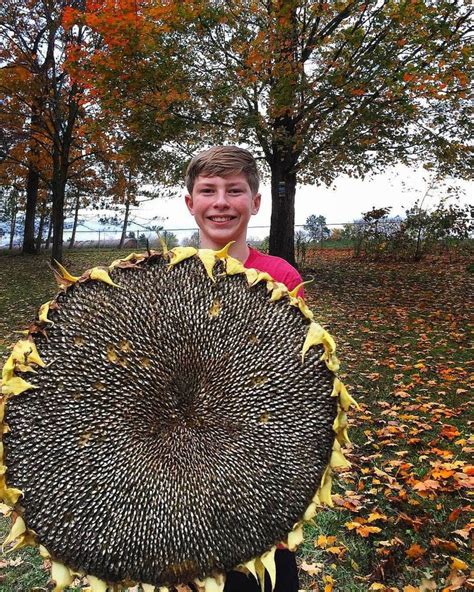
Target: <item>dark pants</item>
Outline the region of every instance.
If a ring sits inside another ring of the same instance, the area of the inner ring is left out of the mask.
[[[298,577],[295,554],[287,550],[283,550],[277,549],[275,554],[276,572],[276,586],[274,592],[298,592],[299,586]],[[248,576],[240,572],[232,571],[227,574],[224,592],[261,592],[260,587],[253,575]],[[271,582],[268,573],[266,573],[265,584],[265,592],[271,592]]]

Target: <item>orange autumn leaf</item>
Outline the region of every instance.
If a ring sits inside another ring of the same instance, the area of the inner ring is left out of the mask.
[[[381,528],[372,526],[367,526],[356,521],[346,522],[345,525],[348,530],[355,530],[357,534],[365,538],[367,538],[370,534],[375,533],[381,532]]]
[[[367,519],[367,522],[370,523],[376,521],[387,521],[387,516],[378,512],[372,512],[374,513],[370,513]]]
[[[430,544],[434,547],[439,547],[444,551],[452,553],[457,551],[458,548],[456,543],[452,541],[447,540],[438,538],[437,537],[433,537],[430,542]]]
[[[451,440],[460,435],[460,433],[456,427],[452,425],[446,424],[444,424],[442,429],[441,430],[440,435],[450,440]]]
[[[425,480],[416,482],[414,486],[413,487],[414,490],[421,493],[422,492],[431,491],[439,488],[440,486],[438,482],[434,480],[427,479]]]
[[[449,522],[453,522],[457,520],[462,511],[462,508],[456,508],[449,514],[448,519]]]
[[[336,541],[336,536],[331,536],[319,535],[316,541],[314,541],[314,546],[317,547],[325,548],[328,546],[333,545]]]
[[[405,551],[405,554],[409,557],[413,559],[417,559],[424,555],[426,553],[426,549],[415,543],[410,546],[410,548]]]
[[[345,546],[332,546],[325,549],[327,552],[338,556],[341,557],[344,555],[347,550]]]
[[[420,592],[420,588],[412,586],[413,585],[408,585],[403,587],[403,592]]]

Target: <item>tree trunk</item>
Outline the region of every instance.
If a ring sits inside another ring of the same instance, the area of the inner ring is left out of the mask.
[[[45,245],[45,249],[46,251],[49,250],[51,242],[52,234],[52,226],[53,228],[52,219],[52,212],[49,217],[48,233]]]
[[[10,235],[9,248],[10,252],[13,248],[13,245],[16,226],[17,211],[16,207],[12,214],[11,222],[10,227]]]
[[[46,211],[44,210],[43,210],[40,217],[39,226],[36,241],[35,251],[36,253],[40,253],[41,249],[42,238],[44,226],[44,223],[46,215]]]
[[[63,171],[60,169],[54,180],[53,178],[52,205],[52,215],[53,239],[51,259],[61,263],[63,262],[63,237],[64,217],[65,189],[66,179],[63,175]]]
[[[78,216],[80,201],[80,192],[78,191],[77,193],[76,200],[74,218],[72,233],[69,245],[69,249],[72,249],[74,246],[77,227],[78,220]]]
[[[64,220],[64,205],[66,189],[67,171],[67,163],[69,159],[69,152],[66,157],[58,151],[53,156],[53,202],[52,213],[53,235],[53,249],[51,255],[51,261],[57,260],[61,264],[63,261],[63,242]]]
[[[296,173],[292,171],[286,170],[280,160],[271,164],[271,186],[272,204],[271,223],[269,245],[269,254],[281,257],[296,267],[294,251],[295,198],[296,188]]]
[[[26,189],[26,204],[25,221],[23,241],[22,252],[28,254],[36,254],[35,237],[35,223],[37,199],[39,183],[39,176],[38,172],[33,165],[29,165],[28,171]]]
[[[129,195],[129,190],[127,190],[127,197],[125,205],[125,211],[124,220],[123,224],[121,237],[119,245],[119,248],[122,249],[125,241],[128,223],[131,198],[130,193]]]

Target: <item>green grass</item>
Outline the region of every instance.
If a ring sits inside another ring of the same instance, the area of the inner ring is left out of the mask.
[[[336,339],[342,364],[341,376],[361,405],[361,412],[351,411],[351,437],[355,445],[347,453],[353,464],[351,469],[338,475],[334,487],[337,503],[333,509],[322,510],[306,530],[306,537],[298,555],[301,565],[301,587],[309,590],[363,592],[378,584],[388,591],[422,590],[422,585],[449,590],[458,582],[461,589],[469,589],[468,569],[451,569],[453,556],[469,564],[469,538],[464,538],[472,509],[472,490],[468,490],[466,469],[474,444],[469,438],[469,419],[472,415],[469,387],[471,355],[468,346],[469,301],[472,290],[472,275],[463,263],[370,263],[321,253],[311,269],[304,270],[304,278],[315,277],[315,282],[306,288],[308,301],[318,321],[327,326]],[[6,357],[9,347],[17,337],[12,331],[24,328],[33,319],[35,308],[54,295],[56,288],[46,257],[17,256],[0,257],[0,356]],[[1,558],[0,592],[25,592],[36,587],[40,590],[46,589],[47,576],[36,550],[23,550]],[[125,252],[67,252],[65,264],[70,271],[77,274],[94,265],[108,262]],[[345,525],[357,520],[366,521],[378,513],[384,516],[364,524],[381,529],[364,537]],[[437,482],[439,487],[426,495],[415,487],[427,479]],[[317,544],[320,534],[336,538],[330,546]],[[449,466],[456,466],[452,475],[435,477],[437,467],[449,473]],[[412,545],[420,545],[420,557],[406,555]],[[8,520],[2,519],[0,527],[6,533]],[[339,553],[327,551],[327,546],[339,548]]]

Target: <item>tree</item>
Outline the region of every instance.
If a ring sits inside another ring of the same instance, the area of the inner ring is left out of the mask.
[[[326,239],[330,236],[330,231],[326,224],[326,218],[321,215],[318,216],[314,215],[310,215],[306,220],[304,227],[309,236],[311,241],[321,242]]]
[[[27,196],[24,241],[24,252],[35,252],[34,232],[38,189],[40,179],[49,187],[52,199],[53,249],[52,257],[61,262],[62,256],[65,192],[71,166],[75,161],[87,159],[90,155],[89,150],[82,150],[80,144],[85,141],[79,132],[78,123],[83,122],[86,114],[85,87],[72,78],[64,68],[65,58],[84,43],[83,27],[63,27],[63,11],[71,6],[83,9],[84,0],[34,0],[26,4],[13,0],[6,0],[1,4],[0,21],[2,67],[0,79],[0,95],[4,109],[2,118],[5,136],[3,156],[23,166],[27,172],[26,190]]]
[[[204,122],[215,129],[215,138],[249,144],[268,165],[272,189],[272,212],[270,238],[270,252],[293,262],[294,202],[297,182],[330,183],[341,173],[361,176],[399,161],[414,164],[421,161],[463,174],[470,133],[467,107],[470,17],[473,10],[462,2],[418,0],[384,1],[350,0],[332,2],[293,0],[260,1],[244,0],[231,2],[222,1],[200,3],[206,8],[187,29],[190,40],[184,57],[192,83],[193,101],[186,117],[193,123]]]

